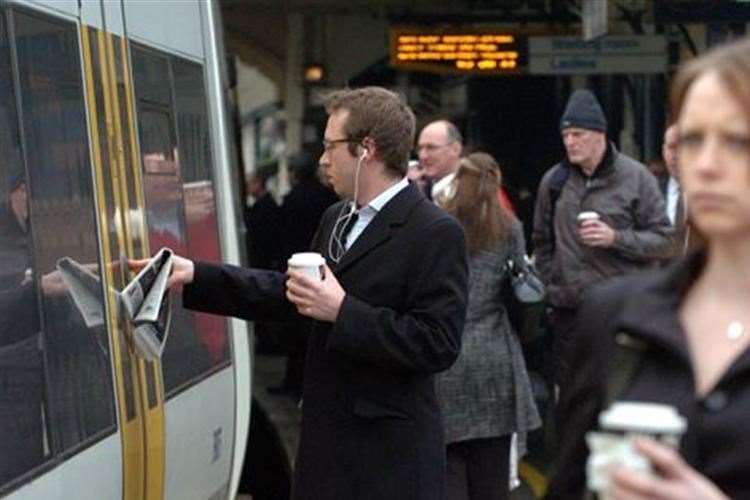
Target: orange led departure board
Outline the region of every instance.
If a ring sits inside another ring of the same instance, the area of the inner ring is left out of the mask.
[[[526,40],[523,36],[499,30],[456,28],[431,30],[423,27],[391,27],[390,63],[395,69],[413,70],[447,74],[520,74],[526,66]]]

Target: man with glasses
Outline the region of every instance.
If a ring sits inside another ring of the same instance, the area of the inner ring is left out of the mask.
[[[430,123],[423,128],[420,134],[416,149],[420,163],[425,173],[430,189],[427,194],[432,199],[440,204],[451,196],[450,187],[458,167],[462,149],[462,137],[457,127],[452,123],[446,120],[438,120]]]
[[[324,214],[310,248],[326,257],[322,280],[291,269],[286,276],[277,272],[195,262],[175,256],[171,284],[185,285],[184,304],[189,308],[253,320],[295,316],[311,319],[304,379],[301,431],[292,496],[296,500],[431,500],[445,498],[445,449],[442,420],[434,389],[434,374],[451,366],[459,354],[467,301],[468,268],[464,234],[457,221],[428,200],[406,178],[407,165],[414,138],[415,120],[411,109],[393,93],[378,86],[334,92],[326,102],[328,117],[320,163],[330,184],[344,200],[332,206]],[[143,261],[130,263],[136,270]]]

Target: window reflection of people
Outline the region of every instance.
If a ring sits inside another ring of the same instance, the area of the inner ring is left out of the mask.
[[[0,485],[37,465],[43,460],[42,387],[43,380],[38,337],[39,329],[35,290],[33,286],[28,235],[28,206],[26,185],[22,175],[17,175],[11,182],[6,206],[0,217],[0,258],[2,262],[0,280]]]
[[[746,425],[750,398],[750,167],[750,38],[739,43],[723,46],[683,67],[677,75],[672,94],[678,132],[678,168],[681,186],[687,201],[688,225],[705,240],[703,247],[654,274],[624,279],[588,294],[576,323],[582,326],[574,347],[572,384],[561,391],[562,437],[559,472],[551,487],[551,498],[581,498],[584,490],[585,432],[595,427],[608,380],[617,380],[618,373],[611,363],[615,334],[626,340],[621,348],[640,346],[636,370],[624,382],[620,400],[657,402],[673,406],[689,421],[678,452],[651,440],[636,441],[636,447],[654,466],[654,475],[621,468],[611,471],[607,499],[709,500],[750,498],[750,426]]]

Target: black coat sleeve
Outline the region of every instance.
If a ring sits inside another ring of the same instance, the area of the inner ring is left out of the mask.
[[[294,307],[286,298],[285,291],[286,275],[280,272],[251,268],[246,268],[225,264],[213,264],[202,262],[195,262],[194,282],[184,287],[183,304],[187,308],[199,311],[251,320],[290,320],[299,316]]]

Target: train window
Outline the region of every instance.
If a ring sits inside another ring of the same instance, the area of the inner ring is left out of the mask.
[[[43,463],[48,452],[44,445],[47,437],[44,432],[43,368],[40,347],[40,324],[37,303],[37,294],[32,278],[32,258],[28,216],[28,192],[18,135],[16,105],[12,77],[0,78],[0,191],[0,262],[0,376],[0,478],[0,486]],[[12,75],[8,40],[4,17],[0,15],[0,75]]]
[[[13,16],[19,80],[22,133],[29,184],[28,191],[30,226],[33,241],[31,281],[37,284],[44,350],[47,407],[43,417],[49,431],[47,444],[54,454],[69,452],[115,429],[115,410],[108,338],[104,312],[104,297],[99,278],[101,274],[94,200],[88,148],[88,137],[76,24],[15,12]],[[60,269],[70,262],[80,263],[86,288],[86,295],[76,294],[69,277],[67,281],[61,277]]]
[[[216,209],[213,186],[211,146],[207,104],[202,66],[176,58],[172,58],[172,73],[174,77],[175,99],[177,114],[178,140],[178,149],[180,153],[180,166],[183,173],[183,184],[186,214],[189,255],[197,260],[220,261],[221,257]],[[217,316],[198,313],[195,315],[198,340],[207,354],[212,367],[228,361],[229,355],[226,320]]]
[[[142,160],[144,190],[150,246],[153,252],[163,246],[169,246],[178,253],[199,258],[219,259],[218,234],[212,184],[207,114],[201,66],[188,63],[174,64],[177,59],[152,50],[133,46],[132,53]],[[170,337],[162,357],[165,392],[170,395],[200,378],[228,360],[228,349],[225,320],[175,307],[173,311]],[[174,94],[161,95],[159,89],[175,89]]]

